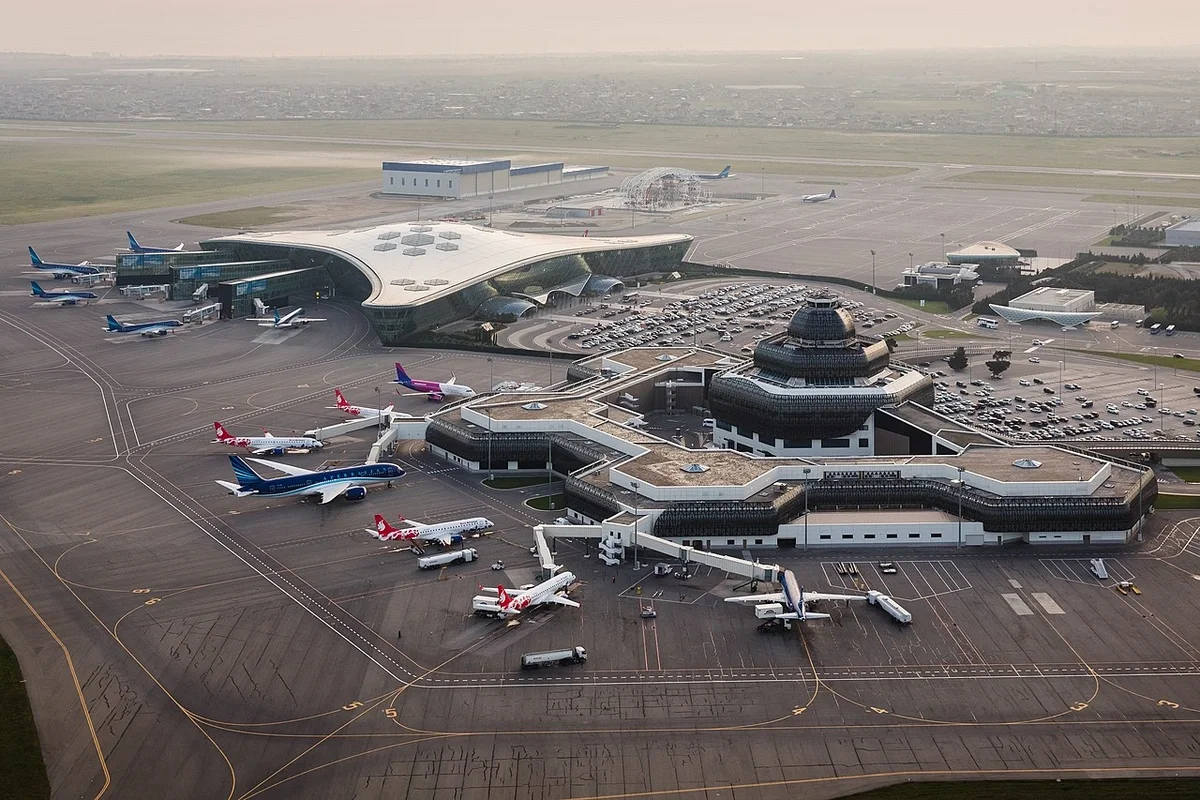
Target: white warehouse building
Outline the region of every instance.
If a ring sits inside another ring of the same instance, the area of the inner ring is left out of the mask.
[[[608,176],[607,166],[587,166],[567,167],[561,162],[555,162],[514,167],[510,160],[469,160],[432,158],[402,162],[386,161],[382,163],[382,193],[390,195],[455,199],[489,195],[542,185],[557,185],[566,182]]]

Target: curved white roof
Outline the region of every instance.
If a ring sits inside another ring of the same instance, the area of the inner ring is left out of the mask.
[[[691,235],[669,234],[611,238],[555,235],[509,231],[451,222],[404,222],[353,230],[269,232],[248,233],[218,238],[213,242],[231,242],[314,249],[338,256],[357,266],[372,283],[373,291],[363,305],[388,307],[425,303],[526,264],[561,255],[692,242]]]
[[[1019,251],[1006,244],[995,242],[986,241],[975,243],[946,255],[950,257],[969,258],[975,257],[980,258],[1016,258],[1020,255]]]
[[[1074,327],[1087,322],[1099,316],[1101,312],[1078,312],[1035,310],[990,304],[990,308],[997,314],[1010,322],[1018,323],[1036,320],[1043,320],[1064,326]]]

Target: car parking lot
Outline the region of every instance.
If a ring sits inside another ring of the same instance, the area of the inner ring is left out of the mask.
[[[1164,440],[1193,441],[1200,436],[1200,388],[1169,370],[1108,362],[1064,363],[1045,354],[1046,364],[1036,355],[1025,360],[1014,357],[1011,368],[1000,378],[972,376],[986,373],[986,368],[975,366],[961,372],[927,370],[937,385],[934,409],[975,428],[1016,441],[1097,441]]]

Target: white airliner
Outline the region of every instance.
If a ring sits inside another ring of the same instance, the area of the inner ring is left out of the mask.
[[[278,310],[274,310],[273,318],[254,317],[247,320],[258,323],[260,327],[279,328],[289,328],[316,322],[328,321],[323,318],[308,318],[301,316],[304,309],[299,307],[281,316]]]
[[[806,592],[801,589],[794,573],[790,570],[784,570],[781,592],[765,594],[726,598],[724,601],[744,605],[755,605],[756,617],[761,619],[799,620],[826,619],[830,618],[830,614],[807,611],[807,604],[819,601],[856,600],[867,600],[864,595],[844,595],[813,592]]]
[[[290,449],[318,449],[323,447],[323,443],[317,439],[309,437],[277,437],[264,430],[264,436],[258,437],[232,436],[219,422],[214,422],[217,443],[244,448],[257,455],[266,454],[282,454]]]
[[[383,409],[368,408],[351,404],[346,400],[340,389],[335,389],[336,406],[332,407],[325,407],[331,410],[339,410],[353,417],[368,418],[385,416],[390,414],[401,417],[408,417],[411,415],[399,414],[393,414],[394,405],[389,405]]]
[[[830,189],[827,193],[807,195],[802,197],[802,202],[807,203],[817,203],[826,201],[837,197],[835,189]]]
[[[468,518],[432,524],[424,524],[401,517],[401,522],[406,522],[413,527],[398,529],[389,524],[383,516],[375,514],[375,528],[366,531],[382,541],[431,541],[446,546],[455,544],[462,539],[463,534],[492,528],[494,523],[483,517]]]
[[[565,591],[576,579],[573,573],[567,571],[558,574],[548,580],[511,595],[503,585],[494,590],[481,588],[486,594],[473,597],[473,610],[478,613],[500,616],[515,616],[533,606],[548,603],[553,603],[579,608],[579,603],[565,596]]]

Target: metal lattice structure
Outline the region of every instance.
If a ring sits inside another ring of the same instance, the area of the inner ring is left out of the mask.
[[[621,184],[620,189],[628,207],[651,210],[664,210],[710,202],[712,198],[712,193],[706,182],[696,172],[682,168],[660,167],[651,169],[625,179]]]

